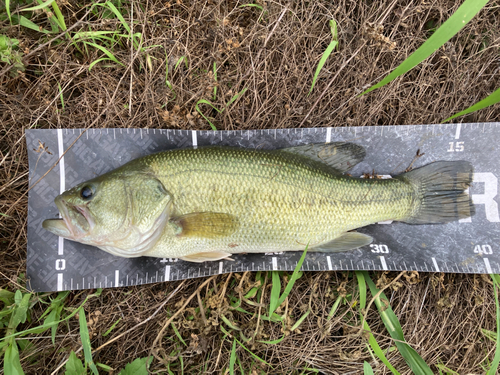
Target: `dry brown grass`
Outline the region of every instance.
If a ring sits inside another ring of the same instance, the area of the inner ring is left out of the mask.
[[[13,79],[3,68],[0,78],[0,212],[9,215],[0,217],[2,288],[17,289],[17,277],[25,271],[28,170],[24,130],[28,128],[136,127],[151,128],[209,129],[209,124],[194,111],[199,99],[211,100],[213,86],[219,87],[214,105],[221,107],[238,91],[249,88],[243,96],[220,115],[203,104],[204,115],[215,117],[214,124],[221,130],[245,129],[437,123],[487,96],[498,86],[499,4],[493,1],[452,40],[408,74],[385,87],[358,99],[356,95],[397,66],[429,36],[428,21],[441,23],[459,7],[455,0],[417,1],[310,1],[259,1],[266,11],[259,22],[260,11],[235,1],[154,1],[134,2],[134,30],[144,33],[143,47],[162,45],[148,50],[150,61],[145,53],[133,51],[127,42],[112,49],[123,66],[100,63],[89,72],[88,65],[102,54],[95,50],[83,56],[66,40],[43,48],[28,56],[26,72]],[[228,366],[232,339],[223,339],[220,314],[239,326],[246,337],[269,340],[287,337],[277,345],[249,343],[248,348],[271,364],[272,368],[258,363],[239,346],[237,354],[248,372],[299,373],[306,367],[333,374],[362,373],[363,360],[369,361],[382,374],[389,372],[381,363],[377,365],[366,351],[366,338],[357,334],[361,322],[354,302],[359,291],[351,273],[309,273],[300,278],[282,310],[286,309],[290,319],[283,333],[282,325],[229,309],[228,295],[238,295],[237,285],[248,291],[255,274],[218,276],[200,291],[200,299],[211,312],[206,318],[200,315],[197,295],[174,321],[186,343],[181,349],[185,372],[219,373]],[[437,374],[436,364],[441,363],[461,374],[482,373],[486,358],[492,358],[493,343],[481,333],[481,328],[495,330],[494,303],[491,282],[480,276],[421,274],[418,282],[404,279],[396,290],[386,291],[409,342]],[[152,370],[164,370],[168,361],[174,373],[180,373],[180,359],[170,354],[178,342],[170,325],[159,342],[152,346],[165,321],[205,280],[188,280],[158,314],[137,329],[133,328],[150,317],[179,282],[107,290],[86,305],[93,348],[106,345],[94,355],[95,360],[119,369],[135,358],[153,354],[162,359],[153,361]],[[36,361],[21,357],[27,374],[47,373],[80,347],[77,321],[59,327],[55,348],[47,335],[34,338]],[[68,26],[80,22],[74,30],[111,30],[119,26],[117,19],[104,20],[96,14],[81,19],[87,11],[74,2],[59,2]],[[327,60],[311,96],[307,96],[317,64],[331,37],[328,20],[338,21],[340,48]],[[25,55],[47,40],[40,34],[2,22],[0,32],[19,39]],[[373,307],[367,319],[380,345],[385,349],[394,345]],[[498,104],[462,119],[469,122],[496,121],[500,115]],[[342,304],[331,322],[325,321],[337,291],[351,295],[351,304]],[[403,374],[411,373],[401,356],[395,350],[387,355],[392,364]],[[288,330],[309,307],[312,312],[297,331]],[[71,293],[67,306],[77,306],[88,292]],[[46,306],[38,303],[32,309],[33,325]],[[48,28],[46,16],[41,12],[32,21]],[[101,336],[118,318],[122,319],[109,337]],[[166,64],[176,97],[165,85]],[[259,307],[245,303],[241,306],[252,313],[259,313]],[[60,104],[58,83],[64,89],[65,110]],[[182,55],[188,58],[188,67],[174,65]],[[119,341],[104,345],[114,336],[129,330]],[[211,73],[213,61],[218,64],[217,83]],[[383,283],[396,275],[374,274]],[[270,285],[268,281],[262,303],[268,302]],[[132,6],[128,2],[123,5],[125,13]]]

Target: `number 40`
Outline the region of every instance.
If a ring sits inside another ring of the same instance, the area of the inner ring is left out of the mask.
[[[476,245],[474,249],[474,253],[481,254],[492,254],[492,250],[491,246],[486,244],[487,245]]]

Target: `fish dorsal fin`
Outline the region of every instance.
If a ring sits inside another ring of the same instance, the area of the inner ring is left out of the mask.
[[[184,215],[171,219],[170,222],[175,227],[176,235],[182,237],[217,238],[229,236],[239,227],[238,219],[233,215],[224,213],[210,212],[201,212],[199,213],[192,213]]]
[[[191,262],[200,263],[208,261],[215,261],[223,259],[233,260],[230,258],[231,254],[226,252],[220,251],[210,251],[208,252],[202,252],[188,255],[180,258],[182,260]]]
[[[364,159],[366,153],[363,147],[354,143],[338,142],[323,144],[311,144],[287,148],[279,150],[280,152],[284,152],[302,156],[328,165],[340,173],[346,172]]]
[[[326,252],[324,253],[333,252],[339,252],[351,250],[356,249],[363,246],[369,245],[373,241],[372,237],[361,233],[353,232],[347,232],[333,240],[317,247],[311,248],[310,252],[311,251],[318,252]]]

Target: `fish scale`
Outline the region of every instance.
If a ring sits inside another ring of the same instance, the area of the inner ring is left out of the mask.
[[[409,210],[413,188],[400,180],[361,180],[326,172],[313,166],[305,165],[299,157],[283,157],[283,153],[275,152],[270,153],[249,150],[204,148],[197,150],[184,150],[162,153],[138,161],[161,181],[174,198],[175,215],[184,215],[193,212],[225,212],[238,217],[240,226],[238,230],[229,236],[218,239],[202,240],[195,238],[188,241],[182,237],[175,236],[173,229],[168,227],[157,245],[145,255],[161,257],[178,257],[214,249],[232,253],[295,250],[301,250],[308,244],[320,245],[351,229],[382,220],[402,218]],[[131,163],[129,169],[140,168]]]
[[[300,256],[299,252],[233,255],[234,261],[224,261],[195,264],[172,258],[118,258],[78,243],[62,239],[41,229],[41,220],[58,215],[56,208],[50,204],[57,195],[71,185],[94,177],[117,167],[132,159],[159,151],[182,147],[218,145],[271,149],[336,140],[355,142],[367,149],[367,158],[348,173],[356,177],[373,170],[382,175],[392,175],[400,173],[412,162],[418,149],[425,155],[414,162],[413,166],[420,166],[436,160],[468,160],[475,166],[474,182],[469,191],[476,203],[476,215],[471,219],[444,225],[409,225],[402,223],[382,223],[368,226],[358,230],[375,238],[373,244],[354,251],[334,254],[308,253],[302,267],[303,271],[354,270],[403,270],[425,272],[500,273],[500,237],[498,201],[498,181],[500,165],[494,161],[500,159],[500,150],[495,146],[500,138],[500,123],[461,124],[293,129],[230,131],[226,132],[143,129],[91,129],[85,133],[80,129],[39,130],[33,129],[26,132],[30,165],[30,185],[48,171],[66,149],[82,134],[73,148],[69,149],[56,167],[45,176],[41,184],[36,185],[29,191],[27,273],[30,280],[28,286],[33,291],[49,291],[123,286],[207,276],[220,273],[265,270],[293,270]],[[34,152],[40,142],[44,143],[51,154]],[[115,153],[110,145],[119,145],[127,153]]]

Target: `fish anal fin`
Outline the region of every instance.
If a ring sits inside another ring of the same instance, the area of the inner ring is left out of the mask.
[[[335,239],[329,242],[310,249],[310,251],[315,252],[322,252],[329,253],[346,251],[356,249],[363,246],[369,245],[373,241],[372,237],[365,234],[360,233],[356,232],[348,232],[343,234]]]
[[[177,235],[184,237],[215,238],[219,238],[228,236],[235,232],[239,226],[238,219],[233,215],[224,213],[208,212],[202,212],[198,213],[192,213],[173,218],[169,221],[176,227]]]
[[[341,142],[333,142],[335,143],[321,144],[311,144],[281,149],[280,152],[285,152],[305,157],[315,161],[323,163],[329,166],[339,173],[343,173],[347,171],[363,160],[366,154],[365,149],[361,146],[353,143]]]
[[[220,251],[210,251],[208,252],[203,252],[192,254],[185,256],[179,258],[182,260],[191,262],[200,263],[210,261],[215,261],[224,259],[227,260],[233,260],[230,258],[231,254],[226,252]]]

